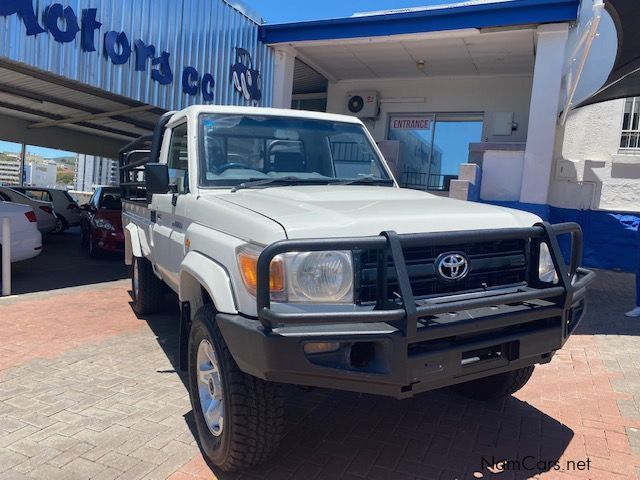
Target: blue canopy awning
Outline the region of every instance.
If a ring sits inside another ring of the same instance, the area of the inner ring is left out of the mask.
[[[409,34],[475,28],[486,28],[573,21],[577,19],[580,0],[472,0],[463,2],[363,15],[359,15],[346,18],[266,25],[260,26],[260,38],[264,43],[273,44],[306,41],[326,40]]]

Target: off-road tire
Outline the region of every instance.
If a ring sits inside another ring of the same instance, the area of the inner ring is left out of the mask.
[[[151,262],[145,258],[134,256],[131,270],[133,305],[134,311],[138,314],[150,314],[155,313],[160,310],[165,292],[162,281],[155,275]],[[135,285],[135,275],[136,265],[138,269],[138,289]]]
[[[210,303],[198,309],[190,330],[188,347],[189,363],[188,371],[191,402],[201,449],[205,457],[209,463],[226,472],[238,471],[266,461],[276,452],[283,434],[284,420],[283,394],[280,385],[262,380],[242,372],[235,362],[215,321],[215,308]],[[198,367],[196,359],[199,344],[206,339],[213,347],[220,368],[224,410],[224,426],[220,435],[216,437],[209,429],[203,416],[198,388]]]
[[[466,397],[478,400],[491,400],[511,395],[519,390],[526,384],[533,374],[534,366],[531,366],[467,382],[452,386],[452,389]]]

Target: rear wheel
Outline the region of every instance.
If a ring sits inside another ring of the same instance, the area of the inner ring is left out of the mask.
[[[56,214],[56,226],[54,232],[55,233],[61,233],[68,229],[69,228],[65,218],[58,214]]]
[[[534,370],[534,366],[530,366],[524,368],[491,376],[452,386],[452,389],[469,398],[480,400],[488,400],[495,399],[511,395],[521,389],[528,382],[532,375]]]
[[[145,258],[134,256],[131,271],[133,299],[133,308],[136,313],[141,314],[155,313],[161,308],[164,291],[163,283],[155,274],[151,262]]]
[[[280,385],[262,380],[242,372],[234,360],[215,321],[215,308],[209,303],[198,310],[190,331],[188,351],[189,355],[189,384],[191,401],[201,448],[208,461],[226,472],[244,469],[268,460],[277,450],[282,435],[284,418],[282,389]]]

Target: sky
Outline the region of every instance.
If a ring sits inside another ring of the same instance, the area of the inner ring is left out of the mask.
[[[242,0],[242,3],[246,4],[262,17],[268,23],[275,23],[333,18],[350,16],[354,13],[361,12],[403,8],[448,3],[454,3],[458,0],[323,0],[319,1],[299,0]]]
[[[64,151],[32,146],[27,146],[28,153],[41,156],[44,158],[56,158],[70,156],[75,156],[75,153]],[[12,152],[19,153],[21,150],[21,145],[19,144],[3,141],[0,140],[0,153],[5,152]]]

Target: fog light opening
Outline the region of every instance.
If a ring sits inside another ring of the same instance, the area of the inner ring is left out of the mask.
[[[364,368],[368,367],[370,363],[374,360],[375,356],[375,348],[373,342],[359,342],[352,345],[350,352],[349,358],[351,367],[356,368]]]
[[[339,350],[340,346],[340,342],[310,342],[303,345],[305,346],[303,348],[305,354],[310,355],[327,353],[331,353]]]

